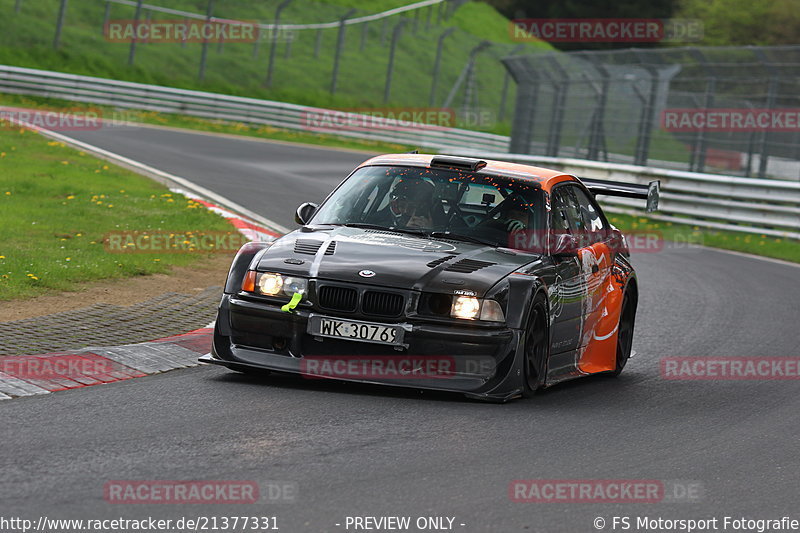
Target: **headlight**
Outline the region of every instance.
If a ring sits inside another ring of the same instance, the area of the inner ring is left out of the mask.
[[[478,298],[470,296],[458,296],[453,302],[451,310],[451,315],[456,318],[467,319],[474,319],[479,316],[480,308],[480,301]]]
[[[297,293],[305,294],[307,291],[307,280],[304,278],[283,275],[278,273],[260,273],[250,271],[247,276],[244,283],[242,289],[246,291],[269,296],[290,297]],[[247,282],[253,280],[252,284]]]
[[[500,305],[497,301],[491,300],[482,300],[472,296],[458,296],[453,301],[451,309],[451,316],[455,318],[471,320],[478,319],[485,321],[500,322],[505,322],[504,314]]]

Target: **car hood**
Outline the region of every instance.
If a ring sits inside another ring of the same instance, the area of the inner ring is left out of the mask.
[[[326,226],[315,228],[303,228],[283,236],[272,244],[259,259],[256,269],[306,277],[387,287],[449,293],[461,290],[481,297],[501,279],[522,266],[537,259],[536,255],[452,240],[434,239],[381,230]]]

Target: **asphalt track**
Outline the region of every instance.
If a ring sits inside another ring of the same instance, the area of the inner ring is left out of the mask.
[[[637,354],[619,379],[589,378],[553,388],[531,400],[495,405],[467,401],[455,396],[276,377],[253,379],[216,368],[201,367],[107,385],[0,403],[0,516],[80,518],[277,515],[281,531],[341,531],[346,516],[455,516],[454,531],[589,532],[597,516],[606,519],[605,531],[612,531],[612,516],[682,518],[798,516],[800,398],[797,381],[671,381],[660,378],[659,359],[666,356],[799,356],[800,268],[704,249],[672,249],[634,256],[642,287],[634,347]],[[119,128],[100,132],[82,132],[74,137],[190,179],[291,228],[293,208],[304,200],[320,200],[365,154],[139,128]],[[300,487],[295,503],[229,506],[111,505],[102,500],[106,480],[199,479],[289,481]],[[513,503],[508,498],[508,484],[513,479],[643,479],[692,481],[703,488],[691,502],[619,504],[585,503]]]

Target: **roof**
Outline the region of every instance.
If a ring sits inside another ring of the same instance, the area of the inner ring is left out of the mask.
[[[490,173],[508,176],[514,178],[523,178],[539,183],[542,189],[549,192],[556,184],[565,181],[576,180],[574,176],[561,171],[517,163],[485,159],[479,159],[486,162],[486,166],[479,170],[478,173]],[[402,165],[430,167],[431,159],[436,156],[428,154],[389,154],[373,157],[358,166],[387,165]]]

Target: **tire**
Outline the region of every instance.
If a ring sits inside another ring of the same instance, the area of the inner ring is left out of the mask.
[[[525,332],[524,349],[525,350],[523,380],[523,397],[528,398],[532,397],[536,391],[543,387],[546,377],[547,361],[549,354],[549,320],[544,297],[541,293],[534,298]]]
[[[622,372],[631,354],[635,320],[636,304],[634,298],[627,289],[623,297],[617,336],[616,361],[615,369],[610,374],[616,377]]]

